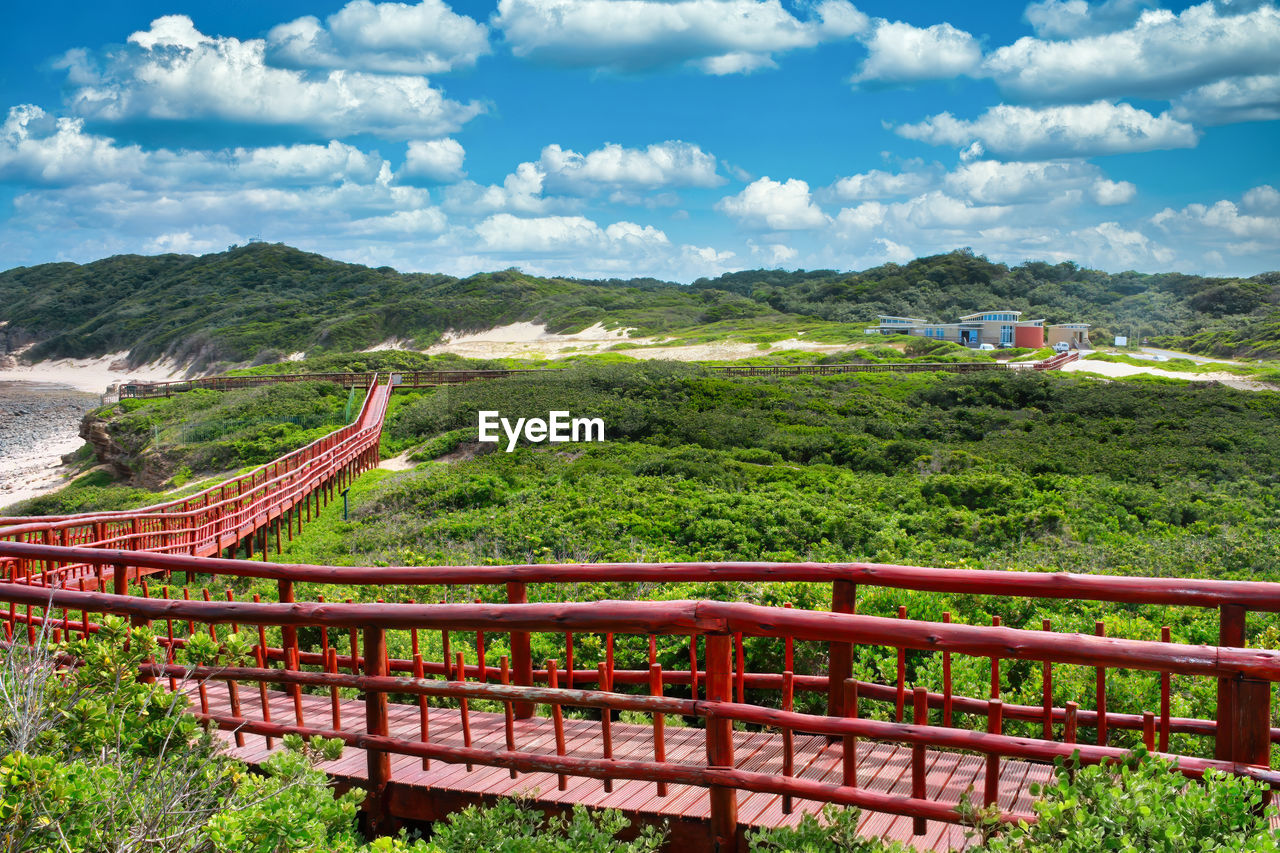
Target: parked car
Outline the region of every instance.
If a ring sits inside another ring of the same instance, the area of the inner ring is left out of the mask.
[[[1069,344],[1065,342],[1059,342],[1054,344],[1052,348],[1055,352],[1060,354],[1069,351]]]
[[[995,345],[988,343],[984,343],[979,345],[978,349],[981,351],[993,351],[996,349]]]

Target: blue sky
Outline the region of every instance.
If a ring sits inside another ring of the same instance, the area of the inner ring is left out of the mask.
[[[856,269],[966,246],[999,261],[1068,260],[1105,269],[1247,275],[1280,267],[1280,16],[1274,2],[1235,0],[1163,6],[1139,0],[967,4],[756,0],[424,0],[420,2],[149,2],[24,4],[10,11],[0,48],[0,268],[121,253],[211,252],[258,237],[376,266],[460,274],[515,266],[539,274],[690,279],[753,267]]]

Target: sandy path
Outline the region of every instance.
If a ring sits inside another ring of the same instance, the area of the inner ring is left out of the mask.
[[[1199,382],[1230,382],[1247,381],[1243,377],[1227,372],[1214,372],[1200,373],[1182,372],[1160,369],[1157,362],[1153,362],[1151,366],[1141,366],[1112,362],[1092,360],[1080,360],[1068,364],[1061,368],[1065,372],[1089,372],[1113,378],[1119,378],[1142,374],[1182,379]]]

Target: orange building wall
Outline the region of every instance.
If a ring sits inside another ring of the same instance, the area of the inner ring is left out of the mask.
[[[1015,326],[1014,331],[1014,346],[1022,348],[1027,348],[1038,349],[1044,346],[1044,330],[1042,326]]]

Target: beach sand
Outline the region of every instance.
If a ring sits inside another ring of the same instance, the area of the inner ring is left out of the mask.
[[[183,378],[184,371],[173,363],[159,362],[132,369],[127,367],[125,352],[89,359],[59,359],[0,370],[0,509],[22,500],[48,493],[62,487],[69,480],[71,469],[61,463],[61,457],[80,449],[79,425],[85,413],[116,398],[107,390],[126,379],[159,380]]]
[[[85,392],[68,386],[48,383],[0,381],[0,510],[20,501],[56,490],[68,482],[70,469],[61,462],[61,457],[79,449],[83,442],[79,435],[79,425],[85,413],[101,404],[101,395]]]

